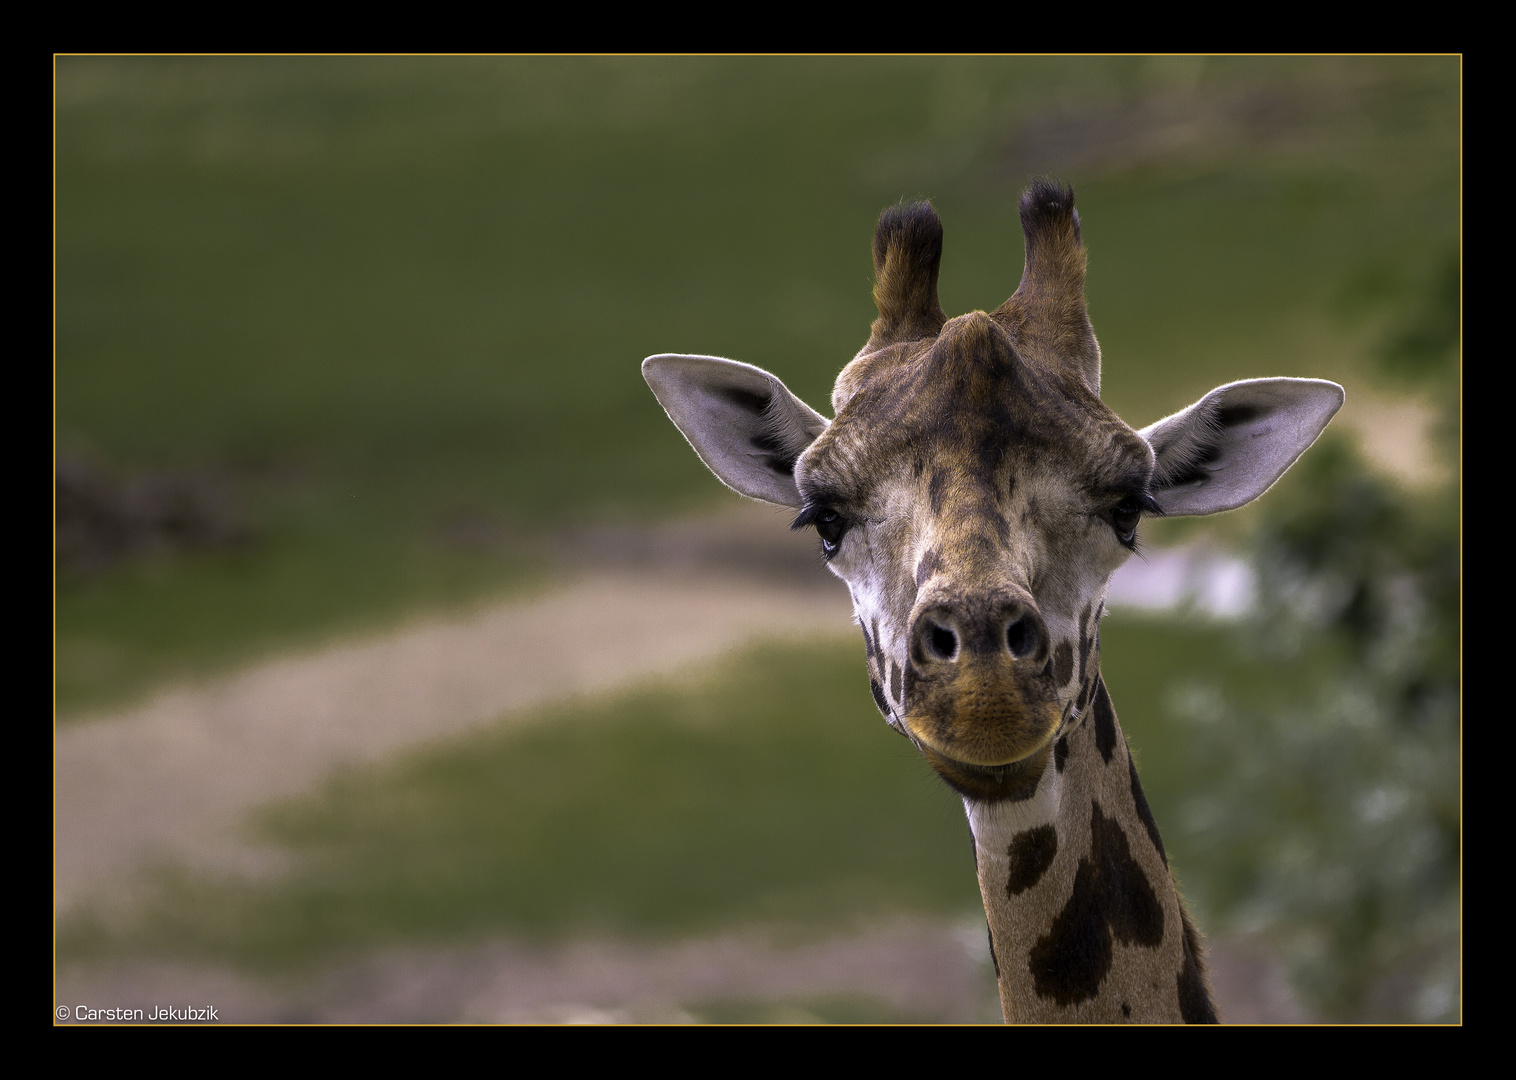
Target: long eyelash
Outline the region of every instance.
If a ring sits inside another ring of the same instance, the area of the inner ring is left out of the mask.
[[[1155,516],[1163,516],[1165,512],[1150,492],[1143,492],[1133,496],[1143,513]],[[1139,557],[1143,557],[1144,549],[1139,532],[1134,528],[1133,535],[1130,542],[1123,542],[1123,546]]]
[[[790,530],[798,530],[814,524],[825,507],[812,505],[804,507],[790,525]]]

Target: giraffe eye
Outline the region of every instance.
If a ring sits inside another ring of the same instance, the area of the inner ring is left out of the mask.
[[[815,526],[822,543],[823,555],[829,559],[839,551],[840,542],[851,524],[846,517],[834,510],[824,506],[807,506],[793,522],[790,528],[798,529],[808,526]]]
[[[829,557],[837,552],[842,538],[847,528],[847,521],[835,511],[824,508],[815,515],[814,524],[821,540],[824,554]]]
[[[1137,497],[1129,497],[1124,500],[1112,511],[1111,522],[1119,541],[1128,548],[1135,544],[1135,531],[1140,520],[1143,508]]]

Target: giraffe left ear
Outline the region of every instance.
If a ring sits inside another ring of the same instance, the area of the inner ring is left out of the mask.
[[[1215,389],[1193,405],[1138,432],[1153,448],[1156,460],[1153,496],[1165,514],[1180,516],[1206,515],[1237,508],[1255,499],[1275,483],[1321,433],[1345,400],[1342,386],[1322,379],[1272,378],[1235,382]]]
[[[642,374],[669,416],[707,466],[723,482],[742,495],[780,505],[798,507],[803,504],[793,474],[797,457],[828,427],[829,422],[789,391],[777,377],[752,365],[717,357],[696,355],[662,354],[649,357],[642,364]]]

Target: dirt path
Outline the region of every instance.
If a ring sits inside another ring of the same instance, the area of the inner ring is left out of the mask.
[[[416,627],[379,639],[276,660],[215,684],[170,691],[132,712],[64,728],[57,737],[55,763],[55,903],[60,911],[119,874],[156,858],[246,867],[249,852],[234,833],[244,813],[259,804],[308,789],[339,765],[365,763],[422,742],[454,735],[534,705],[604,691],[697,665],[761,638],[844,633],[851,629],[848,597],[841,585],[824,589],[636,572],[594,575],[530,603],[503,605],[466,618]]]

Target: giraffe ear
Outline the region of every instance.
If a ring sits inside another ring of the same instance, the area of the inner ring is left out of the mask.
[[[721,481],[742,495],[781,505],[797,507],[803,505],[793,475],[796,459],[828,426],[829,422],[791,393],[777,377],[752,365],[710,356],[664,354],[648,357],[642,364],[643,375],[663,408],[703,461]]]
[[[1241,507],[1266,491],[1318,437],[1344,401],[1344,388],[1327,380],[1271,378],[1235,382],[1215,389],[1193,405],[1140,431],[1155,452],[1156,464],[1153,497],[1166,514],[1180,516],[1206,515]]]

